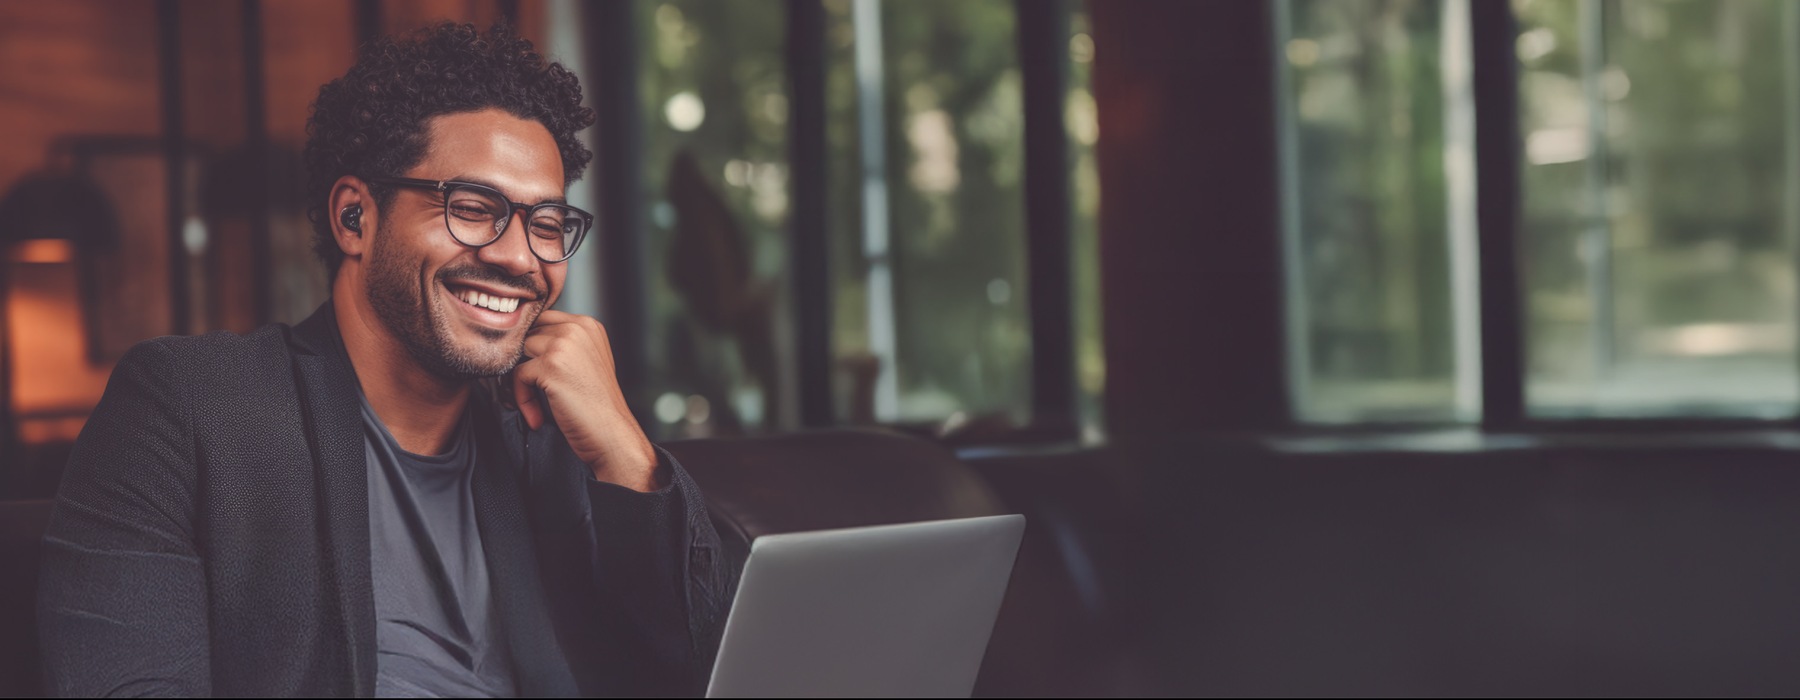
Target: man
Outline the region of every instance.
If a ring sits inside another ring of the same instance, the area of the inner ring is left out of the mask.
[[[146,341],[123,358],[74,449],[47,534],[39,611],[48,688],[60,695],[314,695],[457,696],[690,693],[703,689],[732,582],[696,486],[668,454],[653,447],[625,407],[603,327],[592,319],[551,310],[564,284],[567,260],[591,227],[593,217],[564,203],[563,194],[591,157],[575,135],[594,121],[575,77],[506,30],[443,25],[401,42],[379,41],[344,77],[321,88],[307,131],[308,201],[321,255],[332,274],[331,299],[299,326]]]

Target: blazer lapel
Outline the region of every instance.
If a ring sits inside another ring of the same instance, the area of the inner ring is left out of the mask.
[[[315,476],[328,549],[329,589],[336,591],[341,630],[348,648],[350,695],[366,697],[375,693],[376,653],[366,457],[356,378],[340,340],[330,300],[293,330],[290,338],[294,353],[295,383],[300,392],[307,438],[315,459]]]
[[[475,398],[478,457],[473,485],[478,527],[489,571],[492,596],[501,631],[511,655],[520,697],[567,697],[581,694],[563,649],[557,641],[536,559],[534,538],[526,517],[520,476],[524,471],[501,434],[501,416],[496,407],[477,390]]]

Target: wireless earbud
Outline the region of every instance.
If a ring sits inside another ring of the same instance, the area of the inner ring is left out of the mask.
[[[351,205],[344,208],[341,212],[340,221],[344,227],[354,232],[361,233],[361,225],[360,218],[362,211],[360,205]]]

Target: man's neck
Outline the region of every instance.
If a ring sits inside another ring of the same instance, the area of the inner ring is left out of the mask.
[[[332,301],[339,331],[366,400],[401,448],[414,454],[435,455],[448,451],[470,396],[470,382],[444,379],[422,368],[377,317],[366,299],[353,294],[334,293]]]

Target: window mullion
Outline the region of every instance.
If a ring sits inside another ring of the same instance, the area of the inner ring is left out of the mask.
[[[832,391],[832,295],[827,218],[827,115],[824,41],[826,18],[821,0],[788,0],[786,48],[790,113],[789,148],[793,187],[790,221],[794,287],[792,291],[795,315],[799,416],[802,427],[822,427],[834,423]]]
[[[1525,420],[1524,334],[1519,263],[1520,157],[1518,65],[1516,54],[1517,24],[1508,0],[1471,0],[1470,13],[1476,117],[1475,127],[1482,353],[1482,392],[1483,426],[1488,429],[1514,429]]]
[[[1031,346],[1032,427],[1042,430],[1073,433],[1077,420],[1073,320],[1071,216],[1069,146],[1063,108],[1067,90],[1069,23],[1068,9],[1064,0],[1017,0],[1016,7],[1019,61],[1023,78],[1025,235]]]

